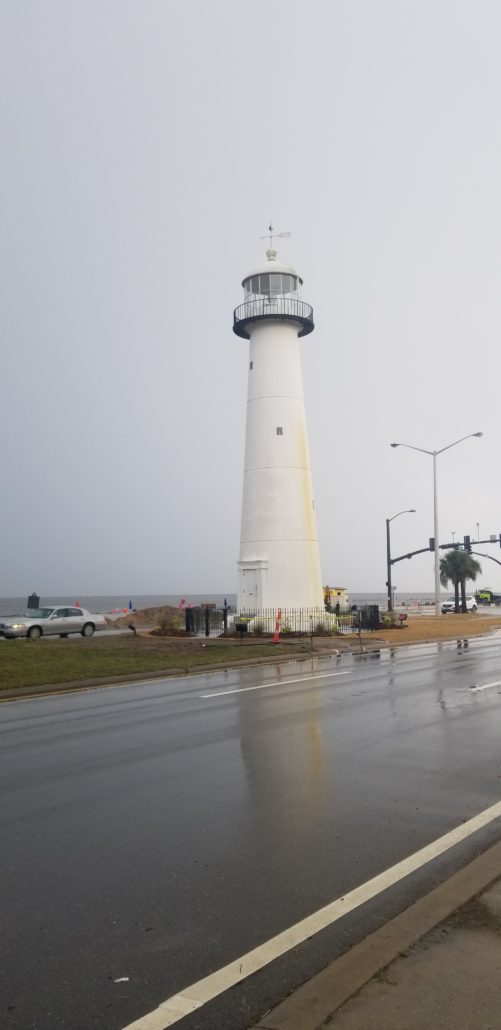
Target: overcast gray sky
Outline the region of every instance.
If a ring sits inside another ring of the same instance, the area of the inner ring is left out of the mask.
[[[1,118],[1,500],[0,595],[43,594],[231,592],[236,589],[245,422],[247,345],[232,334],[232,310],[241,300],[241,278],[264,255],[266,223],[292,232],[279,251],[304,277],[303,298],[314,305],[316,330],[301,346],[323,580],[359,590],[385,590],[385,518],[408,506],[418,511],[393,522],[394,554],[425,545],[433,531],[432,458],[388,445],[395,439],[433,450],[477,429],[486,437],[468,441],[439,458],[440,538],[501,532],[500,442],[501,8],[496,0],[255,0],[251,5],[235,0],[2,0],[0,32]],[[433,590],[432,557],[427,554],[393,570],[398,591]],[[501,567],[486,561],[483,582],[501,588]]]

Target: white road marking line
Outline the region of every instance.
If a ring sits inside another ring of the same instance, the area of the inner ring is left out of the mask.
[[[499,645],[492,645],[490,646],[481,648],[469,647],[463,647],[459,649],[454,653],[461,653],[465,656],[471,656],[473,657],[479,654],[485,653],[484,654],[488,653],[496,655],[499,655]]]
[[[326,678],[331,678],[351,674],[351,670],[335,672],[321,674],[316,674],[310,675],[306,673],[301,677],[280,681],[275,681],[260,685],[243,688],[237,688],[218,692],[214,692],[209,694],[199,695],[200,698],[214,698],[244,692],[260,690],[275,686],[283,686],[296,683]]]
[[[493,646],[481,648],[466,647],[464,646],[452,650],[452,654],[462,654],[466,657],[467,656],[475,656],[482,653],[488,653],[499,654],[499,646]]]
[[[399,663],[417,661],[425,662],[431,660],[436,661],[437,655],[431,652],[432,648],[436,649],[436,644],[429,645],[404,645],[410,647],[414,647],[418,646],[423,648],[423,652],[429,649],[431,653],[415,655],[403,655],[397,654],[397,651],[402,651],[404,647],[394,648],[394,654],[389,654],[390,647],[386,650],[381,650],[381,656],[390,661],[398,661]],[[499,656],[499,643],[481,648],[477,648],[473,646],[459,649],[455,648],[456,641],[438,641],[437,643],[449,644],[451,646],[447,648],[447,657],[453,657],[459,654],[465,657],[474,657],[479,654],[484,653],[490,653]]]
[[[500,801],[385,871],[282,932],[251,951],[163,1002],[159,1007],[125,1027],[124,1030],[165,1030],[230,988],[234,986],[312,936],[379,894],[492,822],[501,816],[501,805]]]
[[[478,686],[470,687],[470,692],[478,692],[486,690],[492,688],[497,687],[501,687],[501,681],[496,681],[488,683]]]

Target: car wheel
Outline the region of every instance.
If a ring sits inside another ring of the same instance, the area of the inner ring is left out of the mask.
[[[34,626],[29,629],[27,633],[27,637],[32,640],[37,640],[42,636],[42,632],[41,628],[37,626]]]
[[[471,609],[472,614],[477,612],[477,606],[475,605],[473,605]]]
[[[83,627],[81,633],[82,637],[91,637],[94,633],[94,625],[91,623],[86,623]]]

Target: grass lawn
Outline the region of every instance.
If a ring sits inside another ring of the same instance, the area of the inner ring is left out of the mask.
[[[419,643],[450,640],[480,635],[488,635],[501,628],[501,615],[483,615],[480,608],[478,613],[458,614],[416,616],[410,615],[402,629],[381,629],[376,633],[379,638],[392,645]]]
[[[17,640],[0,642],[0,691],[26,687],[46,686],[129,675],[141,678],[155,673],[180,674],[242,659],[247,660],[310,652],[310,638],[289,640],[275,645],[268,638],[260,638],[248,643],[228,638],[169,638],[118,635],[85,639],[79,637],[39,641]],[[501,616],[485,616],[478,613],[465,615],[429,616],[410,616],[403,629],[381,629],[373,633],[362,633],[362,642],[365,647],[393,646],[454,639],[491,633],[501,628]],[[356,635],[337,637],[316,637],[314,643],[315,654],[328,653],[337,648],[343,651],[360,648],[360,641]]]
[[[215,639],[208,640],[173,638],[149,638],[129,636],[81,638],[62,640],[29,641],[24,639],[0,641],[0,691],[21,687],[57,684],[122,675],[134,675],[141,676],[163,671],[184,673],[195,669],[238,659],[264,658],[291,652],[290,645],[274,645],[267,640],[251,644]],[[296,641],[295,652],[306,648],[302,642]]]

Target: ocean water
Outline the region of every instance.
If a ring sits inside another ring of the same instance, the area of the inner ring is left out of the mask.
[[[72,606],[77,602],[91,612],[108,614],[118,609],[128,609],[130,600],[135,609],[168,605],[178,606],[183,597],[187,604],[197,605],[208,603],[222,606],[226,597],[227,603],[233,607],[236,603],[236,594],[208,594],[144,595],[127,596],[121,595],[102,595],[88,596],[75,594],[71,596],[40,596],[40,605],[50,605],[55,604]],[[27,607],[27,597],[1,597],[0,602],[0,616],[5,617],[19,615],[25,612]],[[403,605],[432,604],[434,597],[433,593],[396,593],[395,600],[396,606]],[[386,607],[386,593],[349,593],[350,604],[378,604],[382,607]]]
[[[225,598],[224,594],[184,595],[180,594],[172,595],[96,595],[90,596],[75,594],[71,596],[50,596],[40,595],[40,605],[64,605],[73,606],[77,602],[90,612],[108,614],[118,609],[127,609],[131,600],[134,610],[165,605],[178,606],[182,598],[188,603],[195,605],[203,604],[204,602],[215,603],[222,606]],[[0,602],[0,616],[18,615],[25,612],[27,607],[27,597],[1,597]],[[236,605],[236,594],[227,594],[226,598],[229,605]]]

